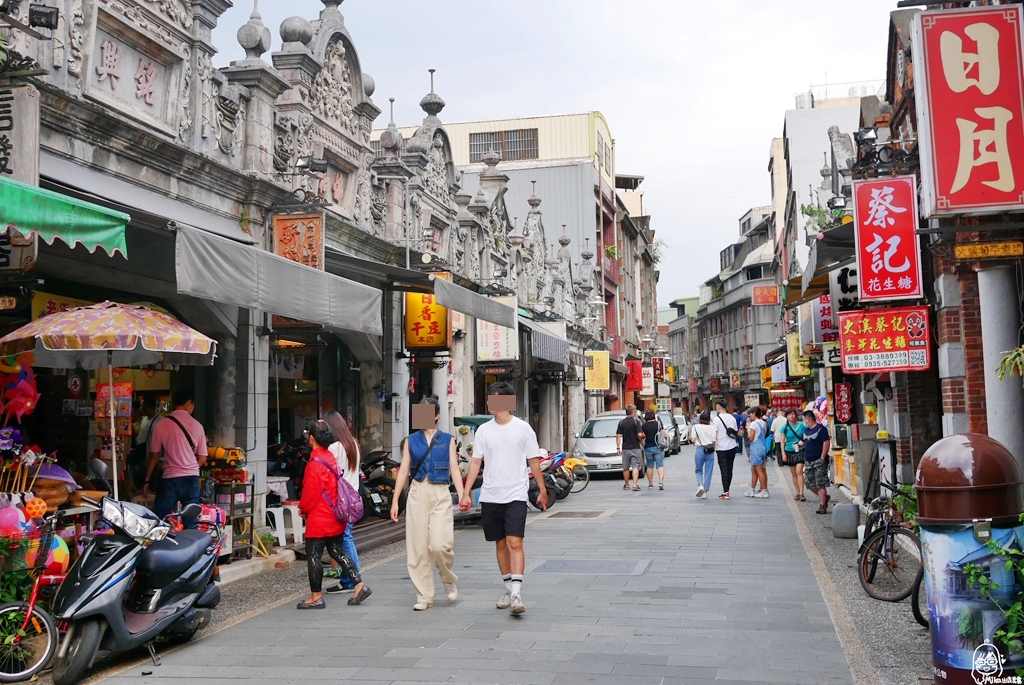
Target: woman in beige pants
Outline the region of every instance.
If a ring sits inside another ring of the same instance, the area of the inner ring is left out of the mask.
[[[449,601],[455,601],[458,596],[456,585],[457,577],[452,570],[454,559],[454,536],[453,503],[448,484],[453,481],[460,500],[463,493],[463,482],[457,459],[455,441],[452,435],[437,430],[436,425],[441,410],[435,398],[425,398],[423,403],[412,407],[413,427],[422,429],[411,434],[405,443],[391,508],[391,519],[397,523],[399,516],[399,502],[404,485],[412,474],[406,510],[406,538],[408,571],[418,598],[413,610],[422,611],[433,606],[435,587],[432,565],[437,567]]]

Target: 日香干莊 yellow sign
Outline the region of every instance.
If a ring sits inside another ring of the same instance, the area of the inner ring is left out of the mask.
[[[447,308],[437,305],[434,294],[418,293],[406,293],[405,332],[406,349],[447,349],[450,344]]]

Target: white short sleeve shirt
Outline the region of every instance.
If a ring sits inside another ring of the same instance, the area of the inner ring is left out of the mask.
[[[515,501],[526,501],[528,490],[528,459],[542,456],[536,435],[528,423],[514,416],[509,423],[502,425],[493,420],[483,424],[477,429],[473,446],[473,459],[484,459],[483,480],[479,502],[503,504]]]

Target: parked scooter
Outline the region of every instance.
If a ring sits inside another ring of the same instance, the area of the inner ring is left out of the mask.
[[[562,490],[555,476],[554,469],[555,458],[550,456],[540,461],[540,466],[547,494],[547,508],[550,509],[554,504]],[[533,507],[539,510],[543,510],[539,502],[539,487],[534,478],[532,469],[529,474],[528,500]]]
[[[67,631],[54,659],[53,678],[55,685],[71,685],[79,681],[93,664],[99,651],[117,654],[146,646],[155,665],[160,665],[153,641],[160,639],[176,644],[186,642],[211,620],[213,610],[220,602],[220,592],[213,580],[213,572],[222,543],[219,529],[214,525],[210,533],[193,529],[172,533],[170,525],[141,505],[104,498],[100,506],[103,520],[113,528],[113,534],[89,534],[85,550],[69,571],[53,601],[52,613],[56,620],[67,624]],[[186,518],[197,517],[203,510],[193,503],[177,514]]]
[[[389,453],[385,451],[375,451],[366,455],[361,466],[361,482],[360,493],[363,499],[364,507],[364,519],[370,516],[374,516],[384,519],[390,519],[390,511],[395,489],[397,474],[400,464],[391,459]],[[406,492],[402,493],[399,505],[400,513],[404,511],[406,503]]]
[[[558,501],[564,499],[571,493],[574,480],[573,471],[566,465],[567,457],[567,453],[563,452],[552,456],[551,470],[556,482],[560,489],[557,496]]]

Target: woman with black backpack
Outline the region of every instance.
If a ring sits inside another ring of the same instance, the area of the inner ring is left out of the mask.
[[[406,507],[406,531],[407,567],[418,599],[412,609],[423,612],[433,606],[435,591],[433,566],[437,567],[449,602],[458,598],[457,577],[452,568],[454,561],[454,510],[448,483],[453,483],[460,501],[465,489],[457,457],[454,436],[437,429],[440,407],[437,399],[426,396],[421,404],[412,407],[413,428],[420,429],[410,435],[405,443],[392,501],[391,519],[398,522],[400,498],[405,485],[412,475]]]
[[[326,608],[322,594],[323,572],[323,556],[325,548],[331,558],[337,561],[355,583],[354,594],[348,601],[349,606],[361,604],[373,592],[363,581],[354,563],[343,551],[344,539],[347,523],[342,523],[329,501],[337,501],[339,494],[338,479],[341,475],[337,460],[328,449],[337,439],[325,420],[310,423],[307,430],[309,443],[312,450],[304,475],[299,510],[305,521],[305,538],[308,574],[311,593],[310,598],[296,605],[299,610]]]

